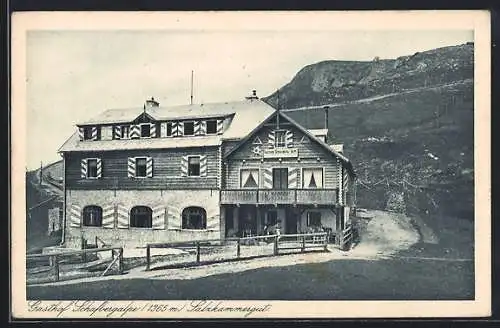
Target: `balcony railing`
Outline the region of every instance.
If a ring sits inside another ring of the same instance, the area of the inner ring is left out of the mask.
[[[220,204],[305,204],[329,205],[337,203],[337,189],[287,189],[283,190],[269,189],[235,189],[227,190],[221,190],[220,200]]]

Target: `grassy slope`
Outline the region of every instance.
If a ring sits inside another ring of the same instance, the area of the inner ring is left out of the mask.
[[[473,219],[473,107],[473,44],[459,46],[437,49],[391,60],[375,62],[348,62],[328,61],[308,66],[301,70],[294,79],[280,90],[280,104],[282,108],[296,108],[301,106],[340,103],[393,93],[401,94],[364,103],[347,104],[331,109],[329,127],[334,143],[344,143],[346,155],[351,159],[361,181],[370,187],[358,186],[358,206],[384,209],[389,191],[406,189],[407,210],[411,213],[432,217],[450,216]],[[324,123],[323,110],[288,112],[294,119],[310,128],[321,128]],[[381,184],[373,185],[385,177],[400,183],[403,178],[422,188]],[[265,100],[275,104],[277,100],[277,93]],[[439,158],[435,161],[428,153]],[[382,141],[368,140],[372,137]],[[416,88],[415,92],[405,93]]]

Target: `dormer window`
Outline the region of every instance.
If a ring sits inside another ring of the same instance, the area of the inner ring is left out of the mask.
[[[92,126],[85,126],[84,128],[80,127],[80,139],[83,140],[100,140],[101,138],[101,131],[100,127]]]
[[[92,127],[84,127],[84,140],[89,140],[93,139],[92,132]]]
[[[151,137],[151,126],[148,122],[148,124],[141,124],[141,137],[143,138],[147,138]]]
[[[184,134],[185,136],[189,136],[194,135],[194,122],[184,122]]]
[[[206,134],[216,134],[217,132],[217,120],[207,120],[206,123]]]

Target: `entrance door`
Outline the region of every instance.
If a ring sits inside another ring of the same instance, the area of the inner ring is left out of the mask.
[[[280,189],[278,190],[288,189],[288,168],[273,168],[273,189]]]
[[[292,209],[286,209],[285,213],[286,219],[285,217],[286,222],[285,227],[285,233],[288,234],[295,234],[297,233],[298,213]]]

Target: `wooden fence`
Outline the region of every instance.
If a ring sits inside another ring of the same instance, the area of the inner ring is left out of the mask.
[[[152,270],[153,260],[152,249],[168,249],[182,251],[182,254],[177,254],[158,256],[159,260],[154,263],[156,265],[154,269],[180,267],[222,262],[261,257],[276,256],[280,254],[286,254],[303,252],[321,249],[319,250],[328,251],[328,240],[326,231],[318,233],[256,236],[249,237],[203,240],[199,240],[184,242],[162,243],[151,243],[146,245],[146,270]]]
[[[94,268],[105,268],[103,269],[98,269],[98,275],[103,276],[110,272],[113,266],[117,267],[116,274],[123,274],[123,247],[106,247],[104,248],[96,248],[49,254],[35,254],[26,256],[27,274],[27,284],[50,282],[94,276],[89,271]],[[100,261],[96,253],[111,252],[111,258]],[[86,261],[92,258],[92,254],[96,259],[89,262]]]

